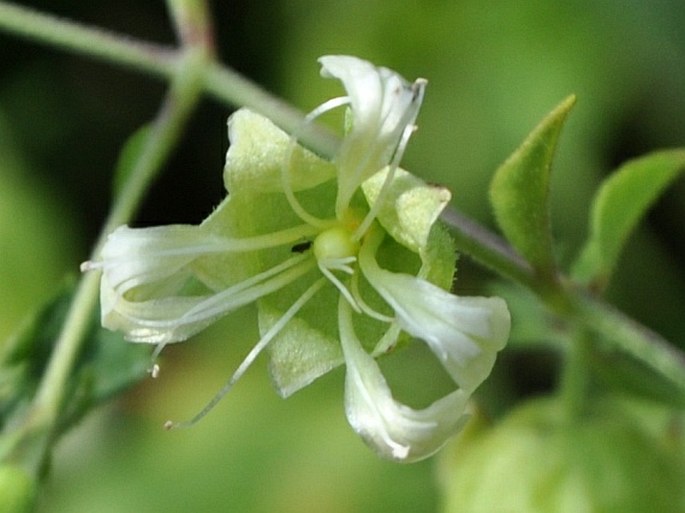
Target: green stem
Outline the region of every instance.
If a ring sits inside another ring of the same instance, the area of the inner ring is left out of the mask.
[[[77,23],[35,11],[25,7],[0,2],[0,29],[34,41],[139,70],[155,76],[172,79],[178,66],[179,55],[175,49],[139,41],[126,36],[81,25]],[[304,114],[229,68],[214,61],[206,69],[204,88],[206,92],[227,104],[247,107],[270,118],[273,122],[289,133],[301,128]],[[194,0],[168,0],[180,39],[185,43],[211,48],[213,44],[208,15],[202,2]],[[315,129],[303,130],[299,137],[301,142],[324,157],[330,158],[335,154],[339,141],[334,135],[319,125]]]
[[[587,404],[589,384],[589,371],[588,352],[592,346],[588,334],[584,328],[579,328],[573,344],[566,347],[564,366],[561,376],[560,391],[566,417],[569,422],[573,422],[581,416]]]
[[[152,180],[156,177],[166,158],[176,145],[189,116],[200,97],[207,55],[204,48],[186,50],[177,70],[176,76],[140,156],[118,196],[103,229],[94,251],[96,255],[104,243],[107,235],[115,227],[130,221]],[[35,427],[50,430],[54,428],[65,399],[68,379],[84,341],[89,320],[97,302],[99,283],[98,273],[89,273],[82,279],[68,313],[65,323],[55,346],[52,357],[39,387],[34,404],[31,421]]]
[[[502,239],[475,221],[467,217],[452,207],[448,207],[443,213],[441,218],[450,228],[458,250],[470,255],[481,264],[512,280],[522,284],[533,290],[537,288],[536,278],[532,267],[521,257]]]
[[[675,346],[659,335],[635,321],[605,302],[580,292],[574,296],[574,315],[582,324],[605,339],[611,341],[625,352],[650,367],[655,371],[670,380],[678,389],[681,394],[685,395],[685,354]]]
[[[312,129],[303,130],[304,114],[300,111],[242,76],[231,69],[225,67],[218,63],[214,63],[207,72],[205,85],[207,92],[218,99],[230,104],[243,106],[267,117],[286,132],[291,133],[297,132],[299,141],[323,157],[331,159],[336,154],[339,143],[339,139],[323,126],[317,125]]]
[[[550,286],[548,282],[537,277],[531,267],[504,241],[474,221],[449,208],[441,217],[451,229],[459,251],[466,253],[483,265],[535,292],[541,300],[559,316],[588,331],[600,335],[602,339],[610,341],[627,353],[667,378],[685,395],[685,354],[660,336],[626,316],[603,301],[572,285],[568,280],[560,279]]]
[[[0,2],[0,30],[4,30],[33,41],[72,51],[168,78],[174,76],[174,51],[162,46],[133,40],[127,37],[103,30],[88,27],[50,15],[38,12],[26,7]]]

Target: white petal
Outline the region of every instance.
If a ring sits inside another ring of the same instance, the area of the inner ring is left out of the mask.
[[[399,325],[410,334],[425,341],[455,381],[461,388],[470,393],[489,375],[496,357],[496,353],[504,347],[509,336],[510,316],[506,304],[501,298],[461,297],[454,295],[420,278],[400,273],[393,273],[379,268],[372,255],[363,248],[359,261],[365,276],[371,284],[395,311]]]
[[[339,315],[341,341],[347,368],[345,397],[346,415],[353,429],[381,456],[401,462],[413,462],[430,456],[442,447],[448,439],[459,431],[469,416],[463,414],[470,395],[461,390],[457,390],[438,400],[425,409],[415,410],[395,400],[376,362],[362,347],[353,330],[349,304],[341,299]]]
[[[134,229],[123,225],[110,234],[101,252],[101,262],[93,264],[93,267],[101,267],[110,287],[122,294],[142,285],[159,282],[177,274],[186,266],[205,251],[208,243],[207,236],[191,225],[174,225],[168,226]]]
[[[110,234],[101,252],[100,262],[88,262],[85,269],[102,269],[101,290],[101,315],[103,327],[121,331],[127,339],[138,342],[167,343],[182,341],[203,329],[219,317],[278,289],[301,275],[314,265],[313,261],[305,265],[306,255],[294,256],[266,271],[252,274],[221,287],[221,293],[209,287],[200,265],[208,255],[221,255],[223,265],[232,266],[231,255],[289,244],[312,233],[312,228],[302,225],[271,233],[238,239],[234,239],[213,234],[201,226],[174,225],[168,226],[134,229],[122,225]],[[235,265],[244,264],[243,258],[236,260]]]
[[[425,81],[421,81],[411,84],[398,74],[386,68],[377,67],[366,61],[350,56],[325,56],[318,59],[322,66],[322,76],[338,78],[343,84],[350,101],[352,117],[352,128],[345,138],[336,157],[336,163],[339,167],[338,178],[341,201],[346,206],[354,192],[362,182],[390,163],[406,128],[413,126],[422,100]]]

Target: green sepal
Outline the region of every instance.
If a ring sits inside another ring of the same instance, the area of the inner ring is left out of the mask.
[[[594,199],[590,215],[589,237],[572,269],[572,275],[575,279],[599,289],[606,286],[626,241],[640,220],[662,192],[685,170],[685,149],[675,149],[656,152],[627,162],[604,181]]]
[[[378,210],[377,219],[386,231],[399,243],[416,253],[420,254],[426,249],[431,229],[440,214],[451,199],[451,194],[446,188],[428,184],[405,170],[398,168]],[[379,196],[388,172],[387,168],[372,176],[362,184],[362,189],[370,205],[374,205]]]
[[[335,177],[335,166],[299,145],[291,143],[291,137],[280,129],[267,118],[246,109],[241,109],[230,117],[228,123],[231,149],[227,155],[224,176],[224,183],[228,191],[252,194],[274,192],[283,194],[282,175],[284,166],[288,166],[291,188],[296,191],[312,188]]]
[[[116,165],[113,177],[113,192],[115,197],[118,195],[131,174],[136,164],[138,163],[148,141],[152,130],[152,124],[148,123],[135,130],[128,138],[121,149]]]
[[[455,267],[454,244],[446,230],[436,220],[451,197],[446,189],[429,185],[405,171],[398,169],[396,179],[384,197],[377,219],[389,234],[379,249],[377,258],[381,266],[392,271],[415,275],[419,272],[425,279],[448,290],[452,283]],[[339,339],[336,311],[339,292],[331,286],[326,286],[283,330],[270,347],[270,373],[280,395],[287,397],[344,362]],[[266,331],[299,296],[310,283],[293,285],[273,297],[260,302],[260,332]],[[372,351],[389,326],[365,316],[355,316],[355,329],[366,350]],[[361,275],[360,286],[363,298],[374,308],[388,315],[393,313]],[[370,205],[376,200],[385,177],[386,169],[373,176],[361,186]]]
[[[563,124],[576,99],[572,94],[551,111],[530,134],[519,148],[498,168],[490,186],[490,198],[498,224],[511,244],[521,255],[527,259],[540,276],[549,278],[555,274],[556,268],[553,252],[549,206],[549,187],[552,161]]]
[[[399,244],[419,255],[422,263],[421,276],[431,282],[445,289],[450,289],[454,277],[456,256],[454,243],[445,227],[439,221],[439,216],[452,198],[449,190],[441,186],[429,184],[405,170],[398,168],[380,206],[377,215],[377,220],[390,236]],[[378,198],[388,172],[387,168],[372,176],[361,185],[368,204],[373,205]]]

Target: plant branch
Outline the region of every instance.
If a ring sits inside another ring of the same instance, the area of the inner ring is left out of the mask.
[[[26,7],[0,1],[0,29],[36,42],[71,51],[140,70],[145,72],[170,78],[174,75],[174,51],[163,46],[135,40],[128,37],[104,30],[89,27],[51,15],[45,14]]]
[[[204,73],[208,52],[204,46],[185,50],[159,114],[146,141],[145,146],[116,199],[93,252],[96,256],[112,229],[129,221],[138,207],[151,182],[157,175],[167,157],[176,145],[188,118],[201,96]],[[55,427],[65,400],[68,380],[84,341],[89,319],[96,306],[99,286],[99,275],[92,271],[81,280],[46,371],[40,384],[33,406],[31,421],[34,428],[50,430]]]

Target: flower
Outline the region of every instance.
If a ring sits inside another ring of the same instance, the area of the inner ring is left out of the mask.
[[[500,298],[457,297],[447,291],[452,283],[455,259],[451,240],[437,220],[451,196],[445,188],[429,185],[398,167],[421,104],[426,82],[420,79],[411,84],[392,71],[349,56],[322,56],[322,75],[340,80],[348,94],[325,103],[306,118],[310,121],[330,108],[348,105],[348,128],[332,163],[319,158],[261,116],[243,108],[229,118],[229,147],[223,179],[230,196],[199,226],[181,225],[138,229],[121,226],[110,235],[97,262],[86,262],[85,269],[101,269],[102,325],[123,332],[127,340],[157,344],[157,352],[167,344],[183,341],[224,315],[248,303],[257,302],[261,338],[214,400],[191,421],[197,421],[228,391],[263,350],[269,348],[271,374],[280,396],[287,397],[338,365],[346,365],[345,409],[350,424],[379,455],[405,463],[427,457],[437,450],[466,422],[465,408],[472,392],[488,375],[509,334],[509,312]],[[395,401],[375,359],[409,337],[424,341],[455,382],[455,390],[421,411]]]

